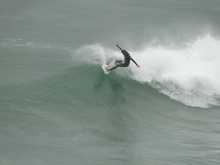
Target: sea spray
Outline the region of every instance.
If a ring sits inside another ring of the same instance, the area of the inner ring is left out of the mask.
[[[176,100],[187,105],[197,107],[202,107],[204,108],[215,105],[219,105],[220,87],[220,80],[219,76],[220,72],[220,40],[216,39],[210,35],[205,35],[192,42],[186,44],[186,46],[181,48],[172,48],[161,45],[153,46],[146,45],[142,50],[128,50],[131,54],[138,62],[142,68],[138,68],[132,64],[129,69],[130,71],[130,75],[125,71],[116,70],[116,73],[120,75],[126,75],[135,80],[142,83],[147,83],[172,99]],[[95,64],[101,64],[113,59],[123,57],[117,49],[106,48],[100,44],[82,46],[76,53],[76,54],[80,55],[80,58],[88,63]]]

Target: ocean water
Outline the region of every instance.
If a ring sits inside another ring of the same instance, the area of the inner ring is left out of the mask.
[[[214,0],[139,0],[135,1],[127,0],[77,0],[38,0],[0,0],[0,7],[0,165],[67,165],[71,164],[82,165],[205,165],[220,165],[220,159],[220,49],[220,0]],[[119,44],[128,50],[141,67],[137,68],[132,63],[129,68],[120,68],[105,76],[100,66],[104,63],[123,58],[114,44]]]

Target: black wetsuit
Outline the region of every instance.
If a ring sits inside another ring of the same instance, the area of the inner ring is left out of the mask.
[[[122,67],[126,67],[130,65],[130,62],[131,58],[129,53],[125,50],[121,50],[121,51],[124,56],[124,62],[118,66]]]
[[[117,68],[118,67],[128,67],[130,64],[130,60],[132,60],[138,67],[138,64],[132,59],[130,55],[126,50],[122,49],[121,48],[121,52],[124,56],[124,61],[118,60],[114,63],[117,64],[112,68],[108,70],[113,70]]]
[[[118,67],[128,67],[130,65],[130,61],[131,61],[138,67],[140,67],[137,63],[133,58],[131,58],[130,54],[124,49],[123,49],[118,45],[115,46],[120,49],[122,54],[124,55],[124,61],[120,60],[116,60],[115,62],[115,66],[112,68],[107,70],[111,70],[111,71],[117,68]]]

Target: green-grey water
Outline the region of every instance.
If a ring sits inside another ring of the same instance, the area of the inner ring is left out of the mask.
[[[0,130],[0,165],[67,165],[71,164],[84,165],[199,165],[218,165],[220,161],[220,113],[219,102],[220,90],[219,69],[220,59],[218,55],[220,51],[219,28],[220,1],[216,0],[207,1],[203,0],[139,0],[135,1],[127,0],[83,0],[79,1],[73,0],[41,0],[37,1],[29,0],[0,0]],[[121,55],[114,45],[118,43],[129,51],[142,67],[138,70],[134,65],[114,71],[108,75],[104,74],[100,66],[104,60]]]

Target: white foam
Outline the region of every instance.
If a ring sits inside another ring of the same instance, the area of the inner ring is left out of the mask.
[[[163,46],[147,46],[143,49],[135,51],[130,51],[132,55],[141,66],[140,70],[132,64],[130,67],[132,73],[129,77],[143,83],[148,83],[162,93],[169,96],[171,98],[181,102],[187,105],[199,107],[208,107],[212,105],[219,105],[218,101],[220,94],[220,41],[209,35],[198,38],[196,41],[186,44],[186,47],[179,49],[174,49]],[[80,52],[88,50],[87,53],[92,55],[98,59],[99,63],[106,61],[106,56],[120,56],[119,50],[106,48],[99,44],[84,47],[79,50]]]
[[[81,61],[92,64],[98,64],[100,65],[105,64],[115,59],[120,59],[124,58],[120,55],[120,52],[118,52],[115,50],[110,49],[105,47],[100,44],[95,44],[91,45],[87,45],[80,48],[74,53],[74,55],[79,57],[78,59]]]

